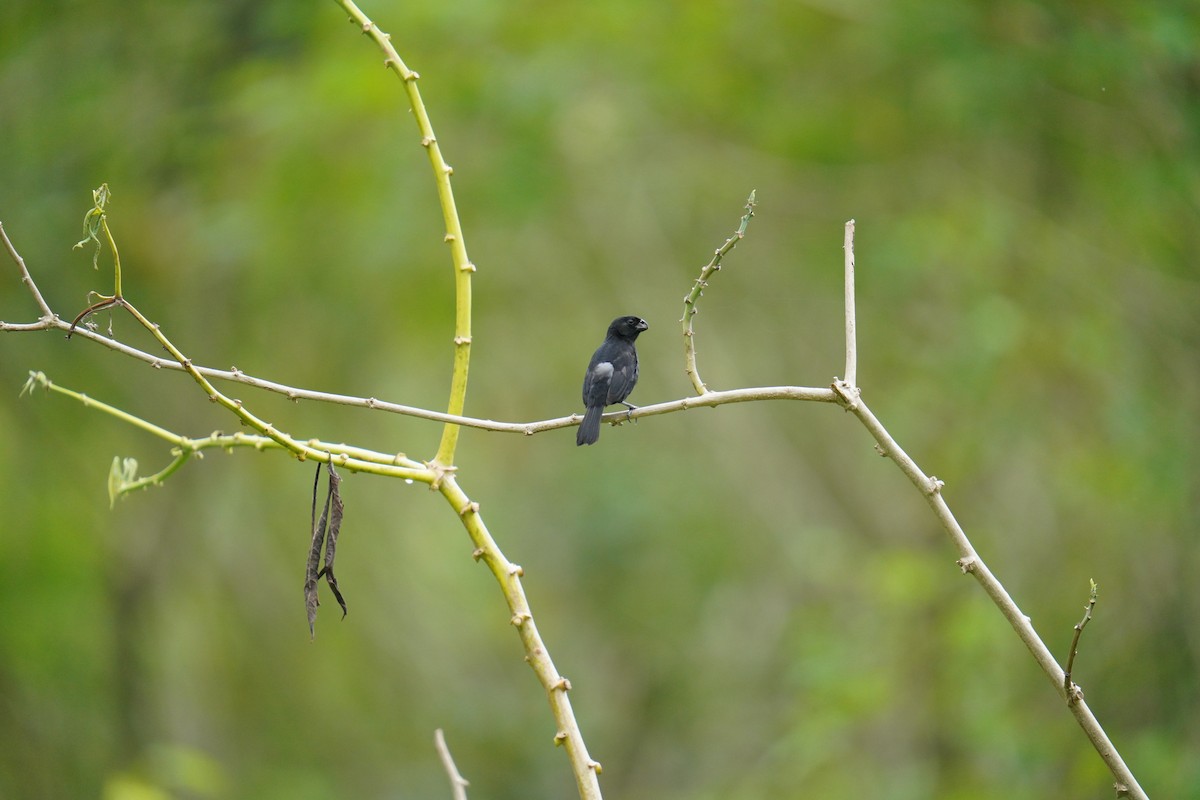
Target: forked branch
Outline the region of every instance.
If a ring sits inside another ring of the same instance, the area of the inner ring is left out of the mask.
[[[461,521],[474,544],[473,557],[485,563],[499,584],[530,664],[546,692],[556,723],[555,743],[565,746],[582,798],[599,798],[599,765],[588,753],[568,697],[570,682],[558,672],[537,629],[520,579],[524,570],[506,559],[484,523],[479,504],[471,500],[456,481],[454,462],[459,426],[529,434],[577,424],[577,415],[530,423],[498,422],[463,416],[471,345],[471,276],[475,269],[468,258],[450,184],[451,167],[445,163],[417,87],[417,73],[406,67],[384,33],[349,0],[336,1],[385,54],[385,62],[401,79],[432,166],[451,251],[456,292],[453,378],[445,414],[376,400],[316,392],[248,376],[235,369],[224,371],[194,365],[155,324],[144,317],[122,292],[119,258],[103,212],[108,187],[98,188],[94,210],[85,219],[85,232],[99,245],[110,245],[114,256],[114,295],[102,296],[71,324],[61,319],[43,297],[1,224],[0,236],[42,315],[37,322],[20,324],[0,322],[0,331],[70,330],[99,307],[124,308],[169,352],[171,360],[161,359],[81,327],[76,334],[154,365],[187,372],[208,396],[253,429],[256,434],[189,439],[54,384],[36,372],[26,384],[65,394],[173,443],[175,460],[157,474],[139,480],[127,461],[114,463],[120,492],[157,483],[207,447],[252,446],[286,450],[301,460],[315,459],[351,469],[419,481],[439,491]],[[753,191],[737,231],[717,249],[684,300],[685,371],[697,396],[641,407],[630,416],[637,418],[751,400],[783,399],[838,403],[856,416],[876,441],[880,453],[894,461],[926,499],[957,550],[959,569],[974,576],[1055,686],[1115,777],[1119,793],[1140,799],[1146,796],[1069,678],[1069,671],[1060,667],[1020,608],[978,555],[943,498],[943,482],[922,472],[863,402],[858,388],[854,286],[854,221],[847,222],[844,235],[846,363],[845,374],[828,388],[784,386],[711,392],[698,374],[693,322],[699,298],[726,255],[744,235],[756,203]],[[428,462],[413,461],[402,455],[376,453],[368,449],[295,438],[252,414],[241,402],[215,389],[214,380],[230,381],[302,398],[380,409],[441,422],[444,429],[436,455]],[[1092,607],[1077,628],[1071,657]]]
[[[1004,616],[1064,699],[1069,695],[1064,672],[1035,630],[1029,618],[1022,612],[1001,583],[981,559],[952,513],[943,496],[943,482],[935,477],[925,475],[912,458],[904,452],[862,400],[857,386],[848,380],[835,380],[834,388],[844,407],[855,415],[876,440],[879,452],[893,461],[910,480],[930,505],[959,554],[958,565],[963,572],[972,575]],[[1068,704],[1077,721],[1113,775],[1120,796],[1146,798],[1144,792],[1079,692],[1078,698]],[[847,285],[846,308],[848,337],[854,332],[853,283],[853,223],[847,223],[845,268]],[[851,374],[853,346],[847,339],[847,373]]]

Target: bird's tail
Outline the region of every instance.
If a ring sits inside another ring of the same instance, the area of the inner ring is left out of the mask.
[[[604,410],[603,406],[588,406],[585,413],[584,418],[577,431],[577,445],[591,445],[598,440],[600,433],[601,418]]]

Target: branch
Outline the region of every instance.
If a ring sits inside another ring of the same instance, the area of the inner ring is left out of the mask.
[[[439,728],[435,730],[435,747],[446,771],[452,788],[453,800],[467,800],[466,789],[470,784],[459,772],[454,762],[444,737],[443,731]]]
[[[454,366],[447,415],[453,417],[461,416],[464,409],[472,338],[471,327],[472,275],[477,269],[468,256],[450,181],[453,170],[444,160],[417,85],[419,74],[408,68],[390,42],[391,35],[383,32],[350,0],[336,0],[365,35],[369,36],[385,54],[385,65],[401,78],[421,137],[420,142],[427,152],[433,171],[446,231],[444,239],[450,246],[455,278],[455,307]],[[457,425],[447,421],[434,461],[447,466],[453,464],[459,429]]]
[[[522,568],[507,560],[489,533],[476,503],[457,485],[453,463],[460,426],[530,434],[579,423],[578,415],[532,423],[503,423],[463,417],[471,343],[471,274],[476,270],[468,257],[450,183],[451,167],[445,163],[416,85],[419,76],[402,62],[386,35],[349,0],[336,0],[385,54],[385,65],[401,78],[434,174],[454,266],[456,291],[454,368],[446,414],[359,398],[306,391],[246,376],[238,370],[220,371],[196,366],[122,294],[119,258],[103,212],[108,187],[97,189],[95,209],[85,217],[85,233],[100,246],[102,232],[114,255],[114,294],[90,306],[76,321],[100,307],[118,306],[128,311],[171,354],[174,362],[161,359],[82,328],[77,334],[157,366],[185,371],[209,396],[259,433],[239,439],[213,433],[207,446],[243,444],[286,449],[302,460],[309,458],[363,471],[421,481],[440,491],[459,517],[475,545],[473,556],[485,562],[501,587],[530,664],[546,692],[558,727],[554,740],[566,748],[582,798],[599,798],[599,763],[590,759],[568,698],[570,683],[558,673],[538,632],[521,583]],[[855,415],[877,442],[879,452],[894,461],[926,499],[959,553],[958,566],[978,581],[1060,693],[1116,779],[1119,793],[1144,799],[1145,794],[1069,678],[1076,647],[1095,600],[1095,586],[1085,617],[1076,627],[1067,671],[1059,666],[1032,625],[977,553],[945,502],[942,481],[926,475],[902,449],[861,399],[856,373],[853,219],[845,225],[845,297],[846,371],[829,389],[788,386],[713,392],[701,381],[696,365],[693,322],[700,297],[724,255],[737,245],[754,213],[755,195],[752,191],[738,230],[717,249],[684,300],[685,369],[698,396],[606,415],[613,421],[753,400],[786,399],[839,403]],[[246,384],[288,395],[387,410],[441,422],[444,430],[435,459],[423,465],[400,456],[295,439],[249,412],[242,403],[219,392],[211,381],[220,379]],[[176,444],[176,460],[154,476],[135,480],[136,462],[113,463],[119,492],[134,484],[152,485],[181,467],[205,440],[187,439],[120,410],[31,376],[30,382],[67,395]],[[0,224],[0,236],[43,315],[36,323],[0,323],[0,331],[74,330],[74,326],[55,315],[35,285],[20,256]]]
[[[97,242],[93,262],[95,266],[103,246],[106,242],[112,253],[115,277],[115,287],[113,296],[102,296],[76,316],[67,328],[68,339],[77,329],[77,325],[90,314],[102,308],[118,307],[124,309],[143,326],[206,393],[209,399],[225,407],[249,426],[291,452],[301,460],[312,458],[319,461],[332,463],[334,456],[330,452],[314,448],[297,440],[257,417],[245,408],[240,400],[230,398],[219,391],[165,335],[160,326],[148,320],[122,293],[119,251],[108,226],[105,208],[110,194],[107,184],[103,184],[93,192],[94,205],[85,216],[84,225],[86,238],[75,246],[79,247],[90,240]],[[432,481],[427,469],[406,469],[376,464],[366,470],[415,480]],[[114,478],[110,477],[110,485],[122,485],[136,466],[127,460],[124,469],[114,464]],[[344,456],[341,463],[353,470],[360,468],[358,460]],[[163,472],[169,475],[181,466],[186,458],[179,458]],[[56,316],[40,320],[48,327],[57,327],[61,321]],[[108,407],[113,414],[124,415],[127,421],[141,422],[138,418]],[[36,291],[36,287],[30,278],[26,283]],[[141,426],[149,430],[154,427],[144,422]],[[24,270],[24,262],[17,257],[20,268]],[[10,254],[16,252],[9,241]]]
[[[1077,649],[1084,627],[1090,622],[1093,610],[1098,598],[1098,587],[1094,580],[1090,580],[1090,593],[1089,600],[1085,608],[1085,614],[1081,621],[1074,626],[1074,633],[1070,647],[1066,667],[1064,671],[1063,690],[1067,698],[1068,703],[1072,704],[1082,699],[1083,695],[1082,691],[1071,679],[1073,666],[1077,653]]]
[[[528,436],[547,431],[576,426],[583,418],[578,414],[527,422],[508,422],[444,413],[368,397],[325,392],[293,386],[250,375],[236,368],[222,370],[160,357],[83,327],[75,327],[55,314],[42,297],[23,260],[0,225],[0,234],[10,255],[20,270],[23,281],[44,312],[42,318],[33,323],[12,323],[0,321],[0,332],[29,332],[59,330],[90,341],[160,369],[179,371],[209,379],[236,383],[283,395],[294,401],[307,400],[377,410],[459,426],[504,433],[518,433]],[[794,400],[834,402],[838,399],[830,388],[794,386],[767,386],[721,391],[702,390],[699,397],[691,397],[605,414],[604,420],[611,423],[702,407],[716,407],[724,404],[768,400]],[[743,234],[753,212],[753,192],[739,228],[717,251],[707,268],[709,274],[719,269],[720,257],[733,248]],[[693,299],[686,325],[689,330],[695,311]],[[698,299],[702,287],[698,280],[694,291]],[[690,345],[693,338],[688,334],[685,341]],[[689,349],[694,367],[694,349]],[[352,465],[338,463],[353,469]]]
[[[756,205],[756,192],[752,189],[745,206],[746,212],[742,217],[738,228],[722,245],[715,250],[712,259],[701,270],[690,291],[684,298],[684,312],[681,320],[683,331],[685,354],[685,371],[698,395],[705,395],[709,391],[706,385],[700,378],[697,367],[694,340],[693,319],[698,312],[697,303],[713,274],[721,268],[721,260],[744,236],[750,220],[754,215],[754,209]]]
[[[0,221],[0,236],[7,251],[19,270],[22,281],[29,290],[42,313],[42,321],[55,319],[55,315],[43,297],[29,273],[23,260],[10,240]],[[35,331],[38,328],[26,328]],[[7,330],[3,326],[0,330]],[[42,323],[34,323],[35,326]]]
[[[193,438],[176,433],[101,401],[54,383],[43,372],[32,372],[21,393],[29,393],[38,388],[72,398],[87,407],[98,410],[171,443],[175,460],[167,467],[151,476],[135,479],[127,466],[115,466],[110,478],[110,494],[112,498],[153,485],[159,485],[192,457],[201,457],[204,450],[216,448],[228,450],[238,447],[249,447],[258,450],[284,448],[279,442],[269,437],[238,432],[230,434],[215,432],[205,437]],[[311,439],[305,442],[308,448],[332,454],[335,465],[354,471],[406,479],[431,485],[436,476],[431,470],[401,453],[391,454],[349,445]],[[132,461],[136,472],[136,461],[125,458],[125,465]],[[122,476],[114,487],[114,474]]]
[[[499,433],[517,433],[529,436],[544,432],[578,425],[582,417],[578,414],[525,422],[496,420],[453,415],[368,397],[331,393],[292,386],[248,374],[236,368],[222,370],[193,364],[191,369],[207,378],[236,383],[285,396],[294,401],[307,400],[376,410]],[[632,411],[624,410],[606,413],[604,420],[611,423],[702,407],[717,407],[725,404],[767,400],[794,400],[824,402],[837,402],[835,391],[829,388],[779,385],[719,391],[706,390],[703,394],[640,407]],[[179,362],[164,359],[85,328],[76,328],[74,335],[148,364],[157,369],[185,371]],[[11,323],[0,321],[0,332],[29,332],[53,330],[67,331],[71,324],[53,315],[33,323]]]
[[[893,460],[927,500],[960,555],[957,563],[963,573],[972,574],[1006,619],[1060,693],[1067,696],[1064,672],[1037,633],[1028,617],[1022,612],[1001,583],[991,572],[977,553],[942,496],[943,482],[934,477],[925,475],[912,458],[905,453],[861,399],[860,391],[850,380],[835,380],[833,388],[844,408],[853,413],[876,440],[879,453]],[[1078,723],[1114,776],[1119,791],[1136,798],[1146,798],[1144,792],[1080,694],[1079,698],[1069,706]],[[846,297],[847,336],[853,332],[854,309],[852,291]],[[847,281],[851,281],[853,258],[848,248]],[[847,224],[847,245],[852,243],[853,226]],[[849,375],[851,345],[848,340],[847,347]]]
[[[850,387],[857,387],[856,315],[855,310],[855,281],[854,277],[855,263],[854,244],[855,222],[853,218],[845,223],[844,246],[844,295],[845,317],[845,343],[846,361],[844,381]]]
[[[523,568],[508,561],[486,527],[478,503],[472,501],[458,485],[452,472],[448,471],[431,487],[439,490],[461,519],[475,546],[472,558],[485,563],[502,589],[511,614],[510,623],[517,629],[526,653],[525,657],[545,690],[558,728],[554,740],[555,744],[565,747],[577,784],[581,800],[600,800],[601,796],[598,780],[602,765],[590,757],[567,694],[571,687],[570,682],[558,672],[538,631],[520,579],[524,574]]]

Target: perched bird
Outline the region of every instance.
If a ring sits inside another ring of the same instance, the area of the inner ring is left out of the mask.
[[[601,418],[607,405],[621,404],[633,411],[636,407],[625,401],[637,383],[639,370],[635,341],[640,333],[648,329],[648,323],[636,316],[622,316],[614,320],[609,326],[605,340],[592,356],[583,383],[582,396],[586,411],[577,433],[577,445],[591,445],[599,439]]]

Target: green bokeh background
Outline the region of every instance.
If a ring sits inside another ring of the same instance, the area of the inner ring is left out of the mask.
[[[416,71],[454,182],[477,279],[469,414],[528,421],[576,412],[582,367],[613,315],[635,312],[649,320],[636,403],[687,395],[678,325],[684,292],[757,188],[760,212],[704,298],[697,322],[701,372],[714,389],[771,384],[827,385],[842,369],[842,223],[857,218],[859,376],[866,400],[918,464],[946,481],[945,495],[979,550],[1060,658],[1095,578],[1101,598],[1075,670],[1091,706],[1151,796],[1200,799],[1200,469],[1200,19],[1193,3],[772,2],[366,3]],[[188,381],[59,334],[0,335],[0,797],[428,798],[450,795],[431,738],[442,727],[475,798],[563,798],[575,791],[542,691],[525,663],[500,593],[439,496],[386,479],[349,475],[338,575],[351,607],[343,622],[328,598],[310,643],[301,599],[312,469],[277,454],[209,454],[158,488],[108,507],[104,481],[113,455],[136,457],[150,471],[170,459],[160,442],[59,396],[16,397],[29,369],[188,435],[236,427]],[[531,437],[463,431],[459,475],[509,558],[523,565],[534,614],[562,673],[608,797],[666,799],[787,797],[977,798],[1109,796],[1111,778],[1052,688],[974,581],[958,574],[953,550],[920,496],[849,415],[830,405],[764,403],[691,411],[605,431],[596,448],[576,449],[570,429]],[[108,181],[129,296],[198,362],[312,388],[442,409],[451,374],[452,276],[429,169],[397,80],[333,2],[15,2],[0,5],[0,218],[55,309],[70,316],[111,279],[72,249],[93,187]],[[432,457],[440,430],[419,420],[279,399],[237,387],[229,390],[285,431]],[[11,265],[0,265],[0,319],[27,322],[37,313]],[[115,316],[117,336],[152,348],[129,318]]]

